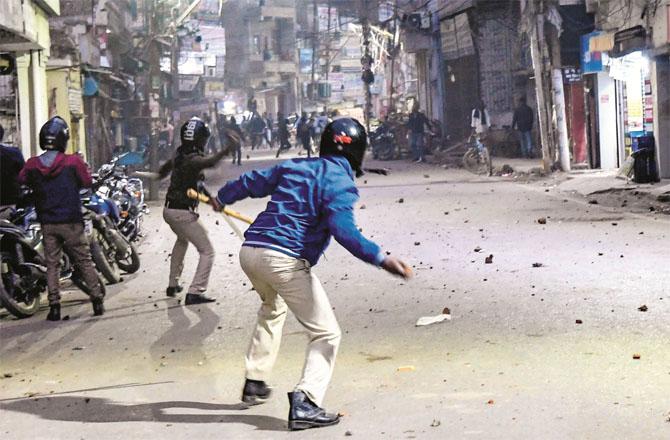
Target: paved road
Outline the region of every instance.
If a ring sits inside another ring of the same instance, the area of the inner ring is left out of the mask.
[[[415,280],[404,282],[357,261],[334,243],[315,269],[329,293],[345,335],[325,407],[346,414],[337,427],[290,434],[286,432],[286,393],[299,378],[306,337],[292,317],[286,325],[283,345],[272,382],[277,394],[267,405],[246,409],[238,404],[243,375],[243,358],[259,301],[236,262],[240,243],[222,219],[204,209],[203,217],[218,250],[211,290],[220,300],[212,306],[185,307],[163,296],[172,237],[156,204],[146,223],[141,272],[108,289],[107,315],[94,319],[83,294],[73,291],[65,295],[64,314],[71,318],[58,324],[44,322],[45,310],[29,320],[0,317],[0,374],[11,375],[0,380],[0,435],[7,439],[287,438],[388,438],[483,439],[670,438],[670,351],[668,347],[670,224],[666,216],[640,216],[589,204],[564,194],[549,183],[482,178],[461,171],[397,162],[380,164],[394,169],[389,177],[369,175],[359,180],[362,199],[356,214],[363,232],[415,266]],[[452,310],[452,320],[427,327],[414,327],[417,317],[439,314],[445,306]],[[263,209],[264,200],[248,200],[234,207],[252,215]],[[241,169],[225,163],[212,181],[237,175]],[[271,163],[269,158],[257,157],[243,166],[242,170]],[[547,219],[546,226],[536,223],[541,216]],[[492,254],[492,264],[483,263]]]

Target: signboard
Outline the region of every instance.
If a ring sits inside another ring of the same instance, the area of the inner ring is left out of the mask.
[[[312,68],[312,49],[302,48],[299,53],[299,57],[300,73],[310,73]]]
[[[564,68],[563,70],[563,74],[564,82],[569,83],[574,83],[578,82],[582,80],[581,72],[579,68]]]
[[[207,81],[205,84],[205,98],[223,99],[226,95],[223,81]]]
[[[583,74],[595,73],[603,71],[603,53],[598,51],[592,52],[590,50],[590,39],[597,36],[601,33],[597,31],[581,36],[581,70]]]
[[[338,23],[337,8],[325,6],[318,6],[317,10],[318,24],[318,30],[321,32],[333,32],[338,30]],[[330,10],[330,24],[328,19],[329,17],[329,8]]]

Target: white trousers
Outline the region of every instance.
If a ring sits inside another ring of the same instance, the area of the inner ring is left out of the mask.
[[[316,275],[312,273],[309,263],[269,249],[243,246],[240,253],[241,266],[253,285],[262,301],[258,314],[257,324],[246,357],[246,379],[267,381],[275,362],[280,346],[283,327],[289,308],[308,333],[309,339],[302,377],[295,389],[303,392],[316,404],[321,406],[333,371],[335,359],[341,338],[341,332],[326,293]]]

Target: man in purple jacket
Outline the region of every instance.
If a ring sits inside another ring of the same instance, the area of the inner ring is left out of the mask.
[[[39,139],[40,146],[45,152],[37,157],[30,158],[19,175],[19,182],[28,185],[33,191],[37,215],[42,227],[47,273],[48,297],[50,308],[47,320],[60,321],[60,295],[59,291],[60,265],[63,248],[67,251],[89,289],[95,316],[103,315],[104,311],[102,290],[92,260],[88,241],[85,233],[79,189],[91,187],[92,179],[86,164],[78,155],[64,154],[69,137],[69,129],[66,122],[61,118],[56,116],[45,123],[41,129]]]

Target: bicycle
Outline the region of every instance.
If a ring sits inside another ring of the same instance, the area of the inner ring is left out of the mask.
[[[463,166],[469,171],[475,174],[485,174],[488,176],[492,176],[492,163],[490,154],[488,149],[484,144],[478,135],[472,134],[468,140],[468,148],[463,157]]]

